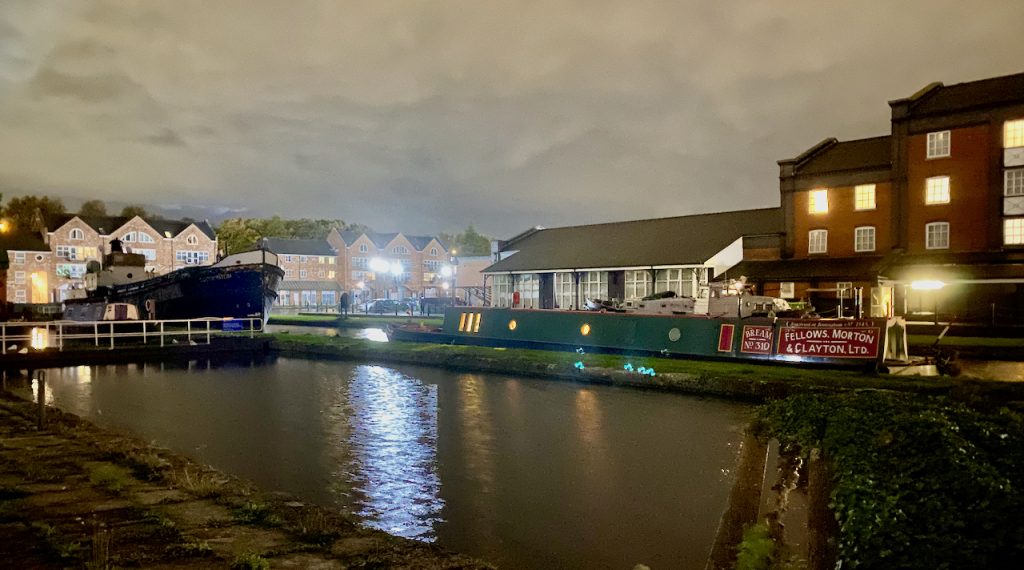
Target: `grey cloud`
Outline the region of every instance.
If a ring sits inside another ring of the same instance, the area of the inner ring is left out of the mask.
[[[181,147],[186,146],[186,143],[178,133],[173,130],[168,128],[164,128],[157,133],[149,136],[143,137],[144,141],[158,146]]]
[[[126,75],[119,73],[108,73],[93,75],[78,75],[61,72],[51,68],[40,69],[31,82],[31,91],[35,96],[72,98],[88,103],[100,103],[121,100],[131,97],[140,97],[151,100],[144,87]]]

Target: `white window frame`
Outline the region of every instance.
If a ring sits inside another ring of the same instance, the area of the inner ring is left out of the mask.
[[[593,299],[608,300],[608,271],[588,271],[580,273],[580,294],[581,302],[585,302],[586,299]]]
[[[1003,140],[1004,148],[1011,148],[1024,147],[1024,119],[1016,119],[1004,122],[1004,132]]]
[[[156,250],[151,248],[133,248],[132,252],[138,254],[143,255],[147,261],[156,261]]]
[[[14,302],[17,303],[23,303],[23,304],[27,302],[27,297],[25,289],[16,289],[14,292]]]
[[[84,276],[86,272],[86,268],[85,264],[79,263],[62,263],[57,264],[56,271],[59,276],[64,273],[67,278],[72,279],[78,279]]]
[[[860,211],[875,210],[877,206],[876,203],[876,184],[855,185],[855,210]]]
[[[653,292],[653,279],[650,271],[646,270],[625,270],[624,281],[625,289],[624,293],[625,299],[638,300],[649,295]]]
[[[560,272],[555,274],[554,279],[554,295],[557,308],[564,310],[569,310],[574,308],[576,302],[574,280],[573,272]]]
[[[69,233],[69,240],[80,241],[84,239],[84,231],[79,228],[72,228]]]
[[[816,229],[808,231],[808,254],[826,254],[828,251],[828,229]]]
[[[1009,197],[1024,196],[1024,168],[1016,168],[1014,169],[1008,169],[1004,171],[1004,196]]]
[[[941,221],[929,223],[925,225],[925,247],[929,250],[934,250],[949,249],[950,237],[950,223]],[[937,238],[943,237],[945,241],[934,241],[933,237]]]
[[[496,307],[511,307],[512,303],[512,275],[494,275],[492,282],[492,304]]]
[[[430,255],[435,256],[439,255],[438,254],[438,249],[435,247],[430,249]]]
[[[693,285],[694,276],[692,268],[670,268],[664,269],[656,270],[654,284],[654,292],[659,293],[671,290],[679,296],[694,296]]]
[[[137,239],[139,243],[155,243],[154,238],[147,233],[140,231],[137,235]]]
[[[306,269],[302,269],[299,271],[299,275],[300,279],[305,279],[307,276],[307,271]]]
[[[837,298],[842,299],[847,299],[852,298],[853,286],[853,282],[836,282],[836,290]]]
[[[780,282],[780,297],[784,299],[795,299],[795,282]]]
[[[812,189],[808,194],[808,213],[813,214],[827,214],[829,210],[828,188]]]
[[[932,132],[927,134],[927,138],[926,159],[944,158],[951,156],[951,130]]]
[[[1005,218],[1003,226],[1003,241],[1004,245],[1024,245],[1024,218]]]
[[[137,232],[132,231],[125,234],[121,237],[121,241],[127,243],[132,243],[136,241]]]
[[[176,261],[181,262],[185,265],[203,265],[209,262],[209,253],[204,251],[179,250],[175,252],[175,257]]]
[[[25,283],[26,279],[26,271],[15,271],[14,276],[14,283],[17,285],[21,285]]]
[[[17,264],[24,264],[26,261],[26,253],[21,251],[17,251],[19,252],[14,252],[14,257],[13,255],[12,263]]]
[[[931,205],[946,204],[950,203],[951,190],[950,187],[950,176],[937,176],[926,178],[925,198],[925,205]]]
[[[855,235],[854,252],[874,252],[876,249],[876,230],[875,226],[859,226],[855,228]]]

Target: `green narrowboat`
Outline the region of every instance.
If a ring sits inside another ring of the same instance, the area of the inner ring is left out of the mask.
[[[393,340],[488,346],[665,356],[670,357],[770,361],[785,363],[810,363],[837,366],[868,367],[880,365],[883,361],[904,362],[908,361],[905,320],[899,318],[829,319],[798,319],[759,317],[736,318],[701,315],[658,315],[627,313],[472,307],[451,307],[446,310],[443,325],[437,328],[410,326],[392,328],[389,334]]]

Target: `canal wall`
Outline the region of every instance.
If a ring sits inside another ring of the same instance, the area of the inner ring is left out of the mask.
[[[445,551],[439,547],[360,527],[337,511],[303,503],[283,493],[261,494],[251,484],[116,431],[100,428],[73,415],[49,408],[43,429],[37,428],[34,404],[0,392],[0,535],[0,559],[11,568],[116,567],[208,568],[369,568],[474,569],[493,568],[482,561]]]

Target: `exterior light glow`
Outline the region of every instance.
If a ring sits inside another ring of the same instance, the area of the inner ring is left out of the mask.
[[[911,284],[911,288],[915,290],[936,290],[941,289],[945,286],[944,282],[937,280],[921,280],[917,281],[913,281]]]
[[[580,328],[580,333],[584,336],[585,336],[589,335],[591,331],[591,327],[589,324],[585,323]]]
[[[396,276],[400,275],[404,272],[403,267],[401,263],[396,261],[390,265],[390,270],[391,274]]]
[[[442,267],[440,272],[442,276],[446,278],[451,276],[453,272],[452,268],[453,267],[446,265]]]
[[[450,287],[450,284],[447,282],[443,282],[442,285],[442,289],[447,291]]]
[[[515,320],[510,320],[508,326],[509,330],[512,331],[516,330],[517,326],[517,321]]]
[[[376,273],[386,273],[389,271],[390,265],[386,260],[379,258],[372,258],[369,263],[370,269]]]

